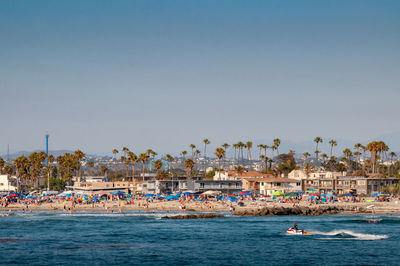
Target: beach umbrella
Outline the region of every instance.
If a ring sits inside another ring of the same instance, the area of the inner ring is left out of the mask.
[[[17,197],[20,195],[18,193],[15,193],[8,195],[7,198]]]
[[[357,196],[351,193],[349,193],[342,196],[350,197]]]
[[[311,188],[306,191],[307,192],[314,192],[318,190]]]
[[[236,202],[239,200],[235,197],[229,196],[225,199],[228,201],[232,202]]]
[[[293,192],[288,192],[290,193],[285,193],[285,196],[290,197],[296,197],[299,195],[297,193]]]
[[[390,196],[390,194],[386,193],[380,193],[380,196]]]
[[[304,194],[304,192],[302,191],[297,191],[294,193],[300,194]]]
[[[249,193],[249,191],[243,191],[239,193],[239,195],[246,194],[244,193]]]
[[[38,197],[34,196],[27,196],[26,199],[36,199]]]
[[[184,192],[183,195],[190,195],[194,193],[191,192]]]
[[[284,193],[278,190],[274,192],[271,194],[274,196],[283,196],[284,194]]]
[[[179,200],[179,197],[174,195],[170,195],[166,197],[166,199],[167,201],[172,200]]]
[[[236,197],[236,195],[232,194],[228,195],[228,196],[232,197]]]
[[[155,195],[153,194],[145,194],[144,197],[153,197]]]
[[[320,196],[322,194],[318,193],[315,193],[311,194],[311,196]]]
[[[248,192],[240,194],[240,196],[251,196],[252,194]]]
[[[380,196],[380,193],[375,193],[371,195],[372,197],[376,197]]]

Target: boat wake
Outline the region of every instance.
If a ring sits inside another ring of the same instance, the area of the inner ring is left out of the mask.
[[[318,239],[327,240],[378,240],[385,239],[389,237],[388,235],[382,235],[366,234],[354,232],[350,230],[335,230],[328,232],[312,231],[308,232],[314,235],[328,236],[328,237],[320,238]]]

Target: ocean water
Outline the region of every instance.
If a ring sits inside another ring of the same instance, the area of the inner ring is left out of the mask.
[[[90,213],[77,213],[73,214],[41,212],[24,213],[18,212],[6,217],[0,217],[0,264],[35,265],[294,265],[400,265],[400,216],[381,215],[377,216],[330,216],[300,217],[292,216],[258,217],[232,217],[209,219],[185,220],[173,220],[161,219],[165,214],[147,214],[135,212],[120,214]],[[285,231],[296,221],[300,228],[309,231],[313,235],[287,235]]]

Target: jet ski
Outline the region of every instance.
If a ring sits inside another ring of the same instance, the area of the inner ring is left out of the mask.
[[[312,234],[308,233],[304,230],[297,230],[293,228],[289,228],[286,232],[287,234],[296,235],[310,235]]]

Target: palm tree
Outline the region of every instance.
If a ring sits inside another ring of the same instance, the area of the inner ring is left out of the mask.
[[[307,162],[308,157],[310,157],[310,153],[306,152],[303,153],[304,159],[304,166]]]
[[[244,143],[240,141],[239,143],[238,141],[239,155],[238,157],[240,158],[241,156],[241,159],[239,159],[239,164],[240,162],[243,163],[243,149],[245,146],[245,144]]]
[[[235,173],[236,171],[236,176],[241,176],[245,170],[242,166],[238,165],[240,166],[236,166],[234,169]]]
[[[162,168],[163,164],[161,160],[156,160],[155,162],[154,160],[154,164],[153,162],[154,168],[155,168],[158,175],[158,177],[160,177],[159,172],[160,169]]]
[[[315,152],[316,156],[317,165],[319,165],[318,156],[318,155],[320,152],[318,149],[319,143],[322,143],[323,141],[324,140],[320,137],[316,137],[314,140],[315,143],[316,141],[316,148]]]
[[[222,157],[223,158],[225,155],[225,150],[222,148],[217,148],[215,151],[215,155],[216,155],[218,159],[218,163],[219,167],[218,165],[219,171],[219,179],[220,177],[221,171],[221,167],[220,162]]]
[[[132,152],[130,152],[129,151],[128,156],[127,160],[132,164],[132,178],[131,180],[132,182],[135,177],[135,166],[138,161],[138,158],[136,154]]]
[[[196,149],[194,152],[195,159],[197,157],[198,159],[201,153],[200,150]]]
[[[193,144],[190,144],[189,147],[191,148],[192,158],[193,160],[194,154],[194,149],[197,147]]]
[[[170,170],[170,167],[172,167],[171,163],[174,161],[174,157],[169,154],[165,154],[167,155],[165,156],[167,161],[169,162],[168,170]]]
[[[149,161],[149,155],[146,153],[141,153],[138,159],[142,164],[142,179],[144,182],[145,178],[145,174],[144,176],[145,170],[146,163]]]
[[[246,142],[247,154],[247,160],[251,160],[251,150],[253,146],[253,143],[251,141],[247,141],[249,142]]]
[[[207,138],[203,140],[204,146],[204,157],[205,159],[207,155],[206,150],[207,145],[209,145],[211,143]]]
[[[323,153],[321,156],[322,160],[323,158],[323,163],[325,164],[328,157],[326,153]]]
[[[126,171],[126,176],[128,179],[129,173],[128,174],[129,169],[128,166],[129,168],[129,160],[128,162],[126,155],[125,157],[124,155],[120,157],[120,161],[121,163],[125,163]]]
[[[257,146],[259,149],[259,156],[260,158],[261,154],[263,148],[263,144],[258,144]]]
[[[238,150],[239,146],[238,144],[234,144],[232,145],[234,149],[234,161],[237,161],[237,157],[236,159],[237,155],[236,157],[237,153],[237,148]]]
[[[128,155],[129,149],[127,147],[123,147],[122,150],[125,154],[126,158]]]
[[[114,156],[113,160],[114,159],[115,161],[116,157],[116,153],[117,155],[119,151],[117,149],[113,149],[112,152]]]
[[[5,166],[5,162],[3,158],[0,157],[0,174],[4,173],[2,171]]]
[[[81,178],[81,174],[80,170],[81,166],[81,161],[85,156],[85,154],[79,149],[74,152],[74,156],[76,161],[76,168],[79,178]]]
[[[392,152],[389,153],[389,155],[391,158],[391,164],[393,164],[393,157],[394,159],[396,157],[396,153],[392,151]]]
[[[332,140],[329,141],[330,147],[331,145],[330,153],[330,157],[334,156],[333,155],[333,147],[336,146],[337,146],[337,142],[336,141],[332,139]]]
[[[221,146],[224,148],[226,154],[228,148],[231,146],[227,143],[225,143]]]
[[[195,164],[193,160],[191,159],[186,159],[184,165],[187,171],[187,179],[190,180],[192,179],[192,170]]]
[[[279,147],[281,143],[281,140],[278,138],[277,138],[273,140],[273,142],[279,156]]]
[[[273,145],[270,147],[272,155],[272,160],[274,157],[274,150],[276,150],[277,149],[275,145]]]
[[[181,152],[181,155],[185,161],[185,156],[187,155],[187,151],[185,150]]]

